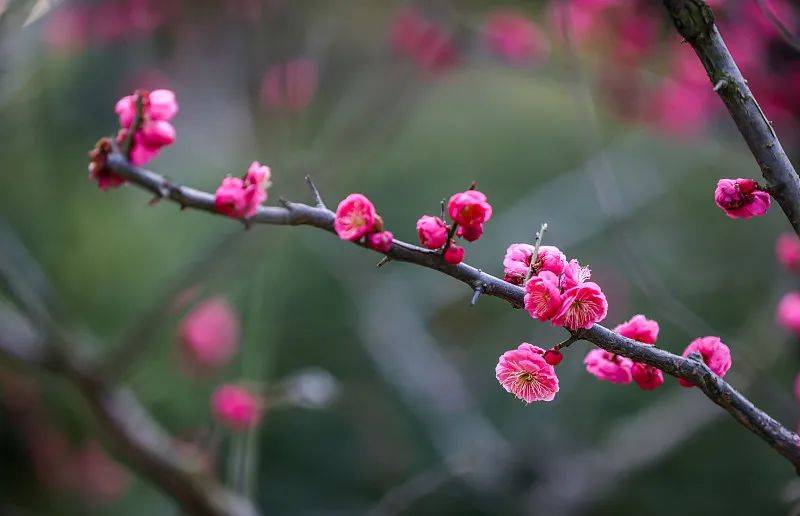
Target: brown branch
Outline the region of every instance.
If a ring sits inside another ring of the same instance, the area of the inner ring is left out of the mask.
[[[778,139],[774,129],[753,95],[715,25],[712,11],[703,0],[663,0],[678,32],[693,48],[705,68],[714,90],[722,99],[760,168],[767,185],[767,190],[778,202],[795,231],[800,235],[800,178],[789,160]]]
[[[79,347],[62,335],[44,336],[36,333],[31,324],[13,310],[0,308],[0,355],[28,367],[44,368],[65,378],[77,388],[108,433],[110,444],[132,468],[177,502],[186,513],[207,516],[257,516],[257,512],[248,500],[233,493],[220,484],[199,457],[183,448],[156,423],[129,389],[107,382],[94,366],[93,362],[82,355]]]
[[[621,336],[596,323],[592,328],[583,332],[579,337],[611,352],[655,367],[670,375],[690,381],[699,387],[707,397],[730,413],[740,424],[760,437],[793,464],[800,474],[800,437],[787,429],[753,404],[730,385],[716,375],[701,361],[676,355],[655,347],[641,344]],[[524,289],[483,272],[465,263],[451,265],[445,262],[439,252],[429,250],[395,239],[392,247],[385,255],[393,260],[411,263],[439,271],[466,284],[472,289],[480,288],[483,294],[500,298],[519,308],[524,305]],[[109,167],[132,183],[180,203],[184,207],[189,207],[217,214],[214,207],[214,196],[209,193],[173,184],[160,175],[131,164],[119,153],[112,153],[108,159]],[[316,208],[305,204],[286,202],[284,207],[261,207],[250,222],[278,225],[309,225],[333,233],[334,213],[324,208]]]

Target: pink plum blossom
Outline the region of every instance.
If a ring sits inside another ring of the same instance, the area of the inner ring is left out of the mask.
[[[452,265],[457,265],[463,261],[465,252],[464,248],[451,243],[451,244],[445,251],[443,257],[446,262]]]
[[[636,362],[631,366],[631,373],[633,381],[643,390],[652,390],[660,386],[664,383],[664,379],[662,371],[652,366]]]
[[[630,320],[615,327],[613,331],[627,338],[646,344],[654,344],[657,339],[659,331],[659,326],[656,321],[648,319],[643,315],[639,314],[633,316]]]
[[[301,111],[309,105],[315,96],[319,83],[317,62],[312,59],[308,58],[299,58],[285,62],[273,65],[266,70],[261,83],[261,96],[264,106],[273,109],[284,109],[291,112]]]
[[[334,228],[339,237],[343,240],[356,241],[372,231],[378,217],[374,206],[368,198],[359,193],[352,193],[340,202],[337,208],[334,224]]]
[[[179,328],[179,336],[184,354],[192,364],[204,369],[208,369],[220,367],[228,363],[238,349],[240,332],[239,322],[230,304],[223,297],[215,297],[202,302],[182,319]]]
[[[531,277],[525,286],[524,308],[534,318],[543,321],[549,320],[554,317],[561,307],[562,303],[562,298],[559,286],[559,279],[556,275],[549,271],[542,271],[538,275]]]
[[[248,219],[257,213],[260,206],[268,198],[267,189],[270,185],[270,179],[271,175],[270,168],[254,160],[249,167],[244,179],[233,177],[225,177],[215,193],[215,207],[218,212],[233,218],[241,218]]]
[[[549,44],[542,30],[532,21],[516,10],[497,10],[489,16],[484,26],[484,40],[492,52],[509,62],[518,65],[530,63],[545,58],[549,51]]]
[[[601,380],[619,384],[631,383],[632,379],[631,369],[633,364],[631,360],[599,348],[596,348],[589,351],[584,360],[584,364],[588,372]]]
[[[777,308],[776,319],[778,324],[787,330],[790,331],[796,335],[800,336],[800,293],[796,292],[789,292],[783,296],[779,303]]]
[[[787,269],[793,271],[800,271],[800,240],[796,234],[792,233],[784,233],[776,240],[775,250],[778,261]]]
[[[577,259],[572,259],[566,264],[561,281],[561,287],[564,289],[569,289],[582,284],[591,278],[591,270],[587,267],[582,267]]]
[[[506,252],[503,263],[505,275],[505,280],[517,285],[521,285],[530,267],[530,263],[534,249],[533,245],[521,243],[510,244]],[[534,264],[533,273],[537,274],[543,271],[548,271],[558,276],[562,274],[566,266],[566,258],[562,252],[556,247],[552,246],[540,246],[538,251],[536,263]]]
[[[699,353],[702,357],[703,362],[708,366],[711,371],[721,377],[725,376],[732,364],[729,347],[723,343],[719,337],[713,336],[707,336],[696,339],[689,344],[682,354],[683,357],[687,357],[693,353]],[[685,387],[691,387],[695,384],[683,379],[679,379],[679,383]]]
[[[582,328],[589,329],[596,323],[602,321],[607,314],[608,304],[605,296],[599,286],[593,282],[587,282],[568,289],[563,292],[561,306],[552,319],[552,324],[565,327],[573,331]]]
[[[450,199],[448,203],[448,213],[454,222],[463,226],[471,226],[483,223],[489,220],[492,215],[492,207],[487,201],[487,197],[482,193],[476,190],[468,190],[463,192],[454,194]]]
[[[211,398],[211,405],[214,416],[221,424],[234,431],[244,431],[256,427],[262,415],[263,409],[262,403],[258,396],[246,388],[231,384],[224,384],[215,390]]]
[[[513,394],[519,399],[529,403],[536,401],[552,401],[559,389],[558,378],[552,365],[548,364],[543,357],[544,350],[528,343],[521,343],[517,349],[506,351],[499,359],[496,369],[496,378],[506,391]]]
[[[448,230],[447,226],[443,220],[438,217],[423,215],[417,222],[416,226],[420,242],[423,246],[429,249],[438,249],[442,247],[447,240]]]
[[[389,231],[382,231],[369,234],[367,237],[367,243],[368,247],[382,253],[387,253],[391,248],[393,244],[393,234]]]
[[[715,203],[731,218],[747,219],[756,216],[764,215],[769,207],[771,199],[767,192],[760,190],[755,180],[739,178],[737,179],[720,179],[715,192]]]

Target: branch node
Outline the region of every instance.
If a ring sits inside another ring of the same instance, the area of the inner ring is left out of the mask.
[[[474,284],[473,291],[473,295],[470,301],[470,306],[473,307],[475,306],[480,297],[484,292],[485,287],[485,283],[481,280],[477,280]],[[482,274],[482,270],[479,270],[479,273]]]

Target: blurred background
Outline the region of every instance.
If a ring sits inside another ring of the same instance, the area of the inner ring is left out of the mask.
[[[0,257],[57,311],[59,321],[99,354],[123,346],[136,351],[121,381],[130,385],[159,422],[177,438],[203,451],[225,484],[251,495],[266,514],[675,514],[787,514],[800,498],[800,485],[786,461],[694,389],[681,389],[671,377],[655,392],[600,382],[583,370],[584,341],[566,349],[556,401],[527,406],[503,391],[493,376],[498,355],[524,341],[549,348],[565,335],[490,297],[469,308],[470,290],[441,274],[397,262],[376,270],[377,256],[311,228],[253,227],[160,203],[132,186],[102,192],[87,176],[87,154],[98,138],[116,132],[115,101],[139,88],[170,88],[178,94],[177,141],[148,166],[179,182],[212,192],[225,174],[240,175],[254,159],[272,167],[271,199],[309,200],[302,177],[311,173],[330,207],[355,190],[370,197],[397,238],[414,242],[417,217],[438,214],[440,201],[476,181],[495,209],[483,239],[467,246],[467,263],[501,276],[504,251],[512,242],[530,242],[542,221],[550,224],[544,240],[588,265],[609,299],[609,327],[641,312],[661,323],[659,346],[679,354],[694,337],[718,334],[733,350],[732,384],[786,425],[795,429],[798,412],[791,388],[800,363],[795,340],[775,324],[775,305],[798,281],[775,261],[774,240],[790,228],[778,207],[750,222],[728,220],[712,201],[718,177],[759,177],[759,171],[688,45],[683,46],[658,2],[626,0],[472,1],[393,2],[383,1],[196,0],[0,1]],[[0,361],[0,514],[175,514],[173,501],[106,451],[107,438],[74,388],[57,378]],[[723,35],[793,159],[797,162],[800,108],[799,11],[792,2],[714,1]],[[242,381],[306,394],[268,407],[261,426],[242,435],[223,431],[210,416],[209,396],[220,383]],[[198,372],[187,358],[180,338],[187,316],[210,300],[225,310],[236,352],[224,367]]]

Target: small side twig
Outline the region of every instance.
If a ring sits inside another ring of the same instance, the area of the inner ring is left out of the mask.
[[[523,282],[523,286],[527,282],[534,273],[535,265],[538,259],[538,253],[544,234],[548,227],[548,223],[543,223],[540,227],[535,236],[534,249],[531,258],[530,265]]]
[[[318,189],[312,179],[310,175],[305,175],[305,181],[312,194],[313,199],[316,207],[318,208],[327,209],[325,204]]]

